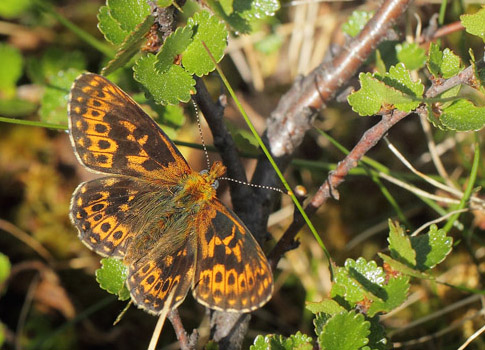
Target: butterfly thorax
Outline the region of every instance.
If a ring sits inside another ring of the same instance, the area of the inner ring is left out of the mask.
[[[217,187],[216,182],[218,177],[222,176],[225,172],[226,168],[221,162],[214,162],[210,170],[199,173],[195,172],[192,172],[186,176],[184,180],[181,181],[182,189],[176,196],[175,200],[180,202],[185,208],[190,210],[190,207],[186,207],[186,205],[198,208],[202,207],[205,204],[216,198],[216,191]]]

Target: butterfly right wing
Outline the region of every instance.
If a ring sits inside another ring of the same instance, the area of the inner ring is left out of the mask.
[[[90,73],[86,73],[78,77],[72,85],[68,107],[70,138],[76,154],[81,163],[88,168],[97,172],[117,174],[153,179],[161,179],[172,183],[176,182],[180,175],[191,171],[189,166],[174,144],[155,122],[147,115],[135,101],[114,84],[102,76]]]

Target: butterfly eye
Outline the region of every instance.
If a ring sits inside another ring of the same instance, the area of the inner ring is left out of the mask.
[[[201,173],[199,174],[203,175],[208,174],[209,170],[205,169],[199,172]]]
[[[219,182],[220,181],[216,180],[210,185],[215,189],[217,189],[219,186]]]

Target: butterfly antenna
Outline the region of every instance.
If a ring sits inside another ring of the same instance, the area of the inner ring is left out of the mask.
[[[258,188],[271,190],[284,194],[288,194],[287,192],[279,188],[270,186],[260,185],[246,182],[227,177],[219,177],[218,180],[225,180],[237,183],[242,185],[246,185],[252,187]]]
[[[198,106],[197,106],[196,102],[192,100],[193,106],[194,106],[197,123],[199,134],[203,148],[206,159],[207,165],[207,169],[209,169],[211,168],[210,161],[207,150],[205,142],[203,136],[202,132],[200,119]]]
[[[201,126],[199,111],[197,104],[192,99],[193,106],[194,106],[197,123],[198,128],[201,141],[206,159],[207,163],[207,168],[210,169],[211,165],[206,146],[203,136]],[[227,177],[219,177],[218,180],[225,180],[234,182],[242,185],[246,185],[252,187],[271,190],[285,194],[289,194],[286,192],[279,188],[270,186],[260,185],[250,183],[243,181],[238,180]]]

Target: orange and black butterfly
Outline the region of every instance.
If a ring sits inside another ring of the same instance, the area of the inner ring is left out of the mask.
[[[199,173],[192,170],[176,147],[155,122],[122,90],[102,76],[88,73],[77,78],[72,87],[68,106],[70,138],[77,158],[88,169],[106,176],[80,184],[72,196],[70,215],[83,243],[100,255],[123,259],[128,268],[127,286],[135,304],[151,313],[159,314],[165,306],[170,309],[177,307],[185,298],[190,287],[197,301],[211,309],[239,312],[248,312],[259,308],[270,299],[273,289],[272,272],[263,251],[241,220],[227,207],[216,198],[216,179],[225,173],[225,167],[219,162],[215,162],[209,171]]]

